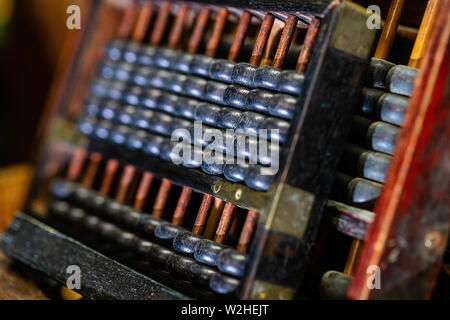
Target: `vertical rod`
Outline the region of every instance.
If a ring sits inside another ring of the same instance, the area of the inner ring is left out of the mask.
[[[183,32],[183,30],[188,11],[189,7],[187,3],[183,3],[181,4],[172,29],[169,38],[169,48],[176,49],[181,39]]]
[[[391,48],[397,32],[397,29],[404,4],[405,0],[393,0],[389,9],[385,24],[382,31],[379,41],[374,57],[380,59],[387,59],[389,55]]]
[[[202,201],[200,208],[196,217],[192,231],[195,234],[202,234],[206,220],[207,218],[212,205],[213,199],[213,197],[209,195],[205,194]]]
[[[232,61],[236,61],[238,57],[241,48],[243,44],[248,31],[249,26],[251,21],[251,15],[248,11],[244,11],[241,16],[238,25],[236,32],[234,36],[234,39],[229,52],[228,59],[228,60]]]
[[[182,224],[185,214],[190,202],[192,195],[193,191],[191,188],[187,187],[183,187],[182,191],[177,204],[172,220],[172,224],[178,226]]]
[[[214,198],[214,201],[207,221],[205,230],[203,234],[204,237],[209,239],[213,239],[222,212],[224,207],[224,202],[218,198]]]
[[[71,182],[75,182],[79,177],[81,173],[83,165],[83,163],[87,157],[87,153],[85,149],[83,148],[77,148],[74,152],[71,159],[68,169],[67,175],[67,179]]]
[[[147,30],[150,24],[151,19],[154,11],[154,5],[152,0],[147,0],[143,5],[136,24],[132,37],[133,41],[137,42],[141,42],[144,38]]]
[[[122,39],[126,39],[131,35],[134,22],[137,12],[137,1],[133,0],[131,4],[126,7],[124,14],[118,29],[117,32],[117,37]]]
[[[151,42],[150,40],[151,45],[155,46],[159,45],[164,35],[165,30],[168,23],[171,9],[171,3],[169,2],[164,2],[161,6],[159,10],[153,31],[151,35]]]
[[[282,67],[292,41],[296,28],[298,20],[297,16],[289,15],[285,23],[278,47],[275,56],[272,66],[276,68],[280,68]]]
[[[192,35],[189,42],[188,48],[188,52],[192,54],[198,53],[197,52],[203,38],[204,32],[209,19],[210,10],[208,7],[204,7],[201,11],[196,21]]]
[[[162,215],[164,211],[168,198],[172,185],[172,183],[167,179],[163,178],[154,204],[152,214],[154,217],[161,218]]]
[[[89,163],[89,164],[82,183],[85,188],[90,189],[91,189],[94,183],[96,174],[97,174],[99,165],[102,159],[102,157],[99,153],[95,152],[90,156]]]
[[[410,67],[419,68],[422,59],[425,52],[425,49],[433,27],[435,22],[438,9],[439,0],[429,0],[426,9],[425,13],[423,17],[415,43],[410,57],[409,64]]]
[[[206,56],[213,57],[215,56],[218,47],[222,36],[224,31],[228,16],[228,10],[223,8],[221,8],[218,13],[216,19],[213,29],[212,35],[209,41],[208,42],[206,52]]]
[[[352,243],[350,250],[350,253],[347,259],[347,261],[344,269],[344,273],[348,275],[353,276],[356,268],[356,265],[357,259],[363,247],[363,241],[359,240],[355,241],[355,239]]]
[[[100,194],[105,197],[107,197],[110,191],[113,180],[116,173],[119,167],[119,163],[118,161],[114,159],[109,159],[106,165],[105,171],[105,175],[100,189]]]
[[[149,173],[150,172],[145,172],[142,177],[137,191],[134,205],[134,209],[138,211],[142,211],[145,201],[150,189],[153,182],[154,177],[153,174]]]
[[[255,44],[251,57],[250,61],[249,63],[256,66],[259,66],[262,57],[268,41],[273,25],[275,18],[271,13],[267,13],[264,18],[261,25]]]
[[[296,68],[296,71],[304,73],[305,71],[311,55],[311,51],[315,41],[320,25],[320,20],[317,18],[313,18],[310,24],[307,32],[305,38],[298,60]]]
[[[239,240],[237,250],[238,251],[242,253],[246,253],[248,246],[250,243],[253,232],[259,216],[258,212],[252,210],[248,211],[247,215]]]
[[[218,243],[223,243],[223,240],[224,241],[232,220],[235,207],[235,205],[231,203],[226,203],[225,207],[224,208],[215,234],[214,241]]]
[[[119,189],[116,196],[116,201],[120,203],[124,203],[126,201],[126,197],[131,183],[133,179],[135,172],[136,171],[134,167],[130,165],[126,165],[128,166],[125,166],[123,174],[119,184]]]

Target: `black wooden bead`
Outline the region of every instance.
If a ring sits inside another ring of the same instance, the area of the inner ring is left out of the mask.
[[[146,154],[154,156],[159,156],[160,154],[161,147],[164,142],[164,138],[156,135],[148,134],[143,148],[143,152]]]
[[[157,239],[164,240],[170,240],[172,241],[179,233],[183,232],[183,229],[179,227],[172,225],[168,223],[162,223],[156,227],[155,232],[154,234]]]
[[[282,71],[279,69],[273,67],[265,66],[264,67],[258,68],[255,73],[254,75],[253,82],[255,87],[258,87],[271,89],[275,90],[278,87],[280,78]]]
[[[125,144],[131,132],[131,130],[128,126],[120,125],[112,128],[110,136],[110,139],[114,144],[121,145]]]
[[[280,76],[279,81],[277,88],[279,91],[288,93],[296,95],[300,95],[301,92],[304,84],[304,75],[298,72],[289,70],[287,70],[282,72]]]
[[[78,185],[75,185],[74,191],[71,199],[80,204],[84,204],[87,203],[90,195],[89,194],[89,190],[86,189],[80,185],[76,184]]]
[[[113,126],[112,122],[111,122],[107,120],[100,120],[102,121],[98,122],[95,128],[95,132],[94,133],[97,138],[105,140],[108,139],[111,132],[111,130]]]
[[[154,65],[157,67],[165,69],[169,69],[176,53],[173,50],[165,48],[158,48],[156,52],[156,54],[154,58]]]
[[[145,47],[143,47],[139,53],[138,58],[138,64],[145,66],[153,66],[157,49],[153,47],[147,46]]]
[[[260,128],[261,129],[266,129],[267,131],[268,136],[270,140],[277,140],[281,143],[284,143],[286,140],[288,132],[290,127],[290,123],[286,121],[280,119],[274,118],[267,118],[262,124]]]
[[[161,110],[174,115],[175,111],[177,102],[178,102],[179,96],[170,94],[163,94],[160,99],[159,102],[158,108]]]
[[[133,223],[137,231],[141,232],[146,236],[154,237],[154,233],[156,228],[161,224],[165,222],[152,216],[148,214],[141,214],[136,224]]]
[[[116,226],[112,224],[107,222],[101,221],[98,226],[98,230],[100,235],[107,240],[112,241],[114,241],[115,240],[119,230]]]
[[[264,113],[269,113],[269,106],[272,101],[274,94],[268,91],[260,89],[254,89],[249,93],[248,100],[248,109],[251,110]]]
[[[228,60],[222,59],[217,59],[213,61],[212,61],[209,66],[209,77],[212,79],[218,80],[224,82],[232,83],[233,79],[232,81],[233,70],[236,64],[233,62]]]
[[[186,81],[189,81],[187,76],[180,74],[175,73],[171,73],[169,77],[168,78],[168,85],[167,90],[178,93],[182,93],[184,89],[184,85]]]
[[[69,199],[73,194],[75,189],[74,184],[68,182],[63,180],[54,180],[50,185],[50,194],[55,198],[60,200]]]
[[[239,182],[244,181],[246,175],[247,169],[248,171],[249,165],[247,164],[226,164],[224,167],[224,175],[226,179],[232,182]]]
[[[238,277],[243,277],[247,258],[246,255],[239,252],[233,249],[226,249],[220,252],[217,262],[217,265],[220,271]]]
[[[205,88],[205,98],[210,101],[216,103],[221,104],[225,104],[224,99],[225,92],[228,86],[225,84],[215,81],[208,81]]]
[[[52,201],[49,207],[49,210],[51,215],[56,217],[63,218],[67,215],[71,208],[69,204],[67,202],[63,201]]]
[[[181,96],[179,96],[175,105],[175,107],[174,114],[188,119],[192,119],[192,121],[195,117],[195,109],[198,105],[198,101],[196,100]]]
[[[259,133],[258,130],[263,124],[266,119],[266,117],[260,114],[254,112],[250,112],[249,111],[242,113],[238,124],[238,129],[242,130],[243,133],[254,136],[258,136]]]
[[[129,249],[134,247],[136,246],[138,241],[138,237],[132,233],[128,232],[119,232],[117,238],[115,239],[117,244],[121,247],[125,249]]]
[[[210,65],[213,60],[212,58],[202,55],[195,55],[190,67],[190,72],[193,74],[199,75],[207,77],[209,76],[209,73]]]
[[[284,94],[274,94],[269,104],[269,112],[271,115],[286,119],[292,119],[295,111],[298,106],[298,100],[291,96]]]
[[[185,73],[189,73],[194,60],[194,55],[180,52],[176,52],[178,53],[173,57],[173,62],[172,66],[171,66],[173,70]]]
[[[203,237],[193,234],[189,232],[179,232],[174,239],[173,244],[173,248],[177,251],[181,253],[193,254],[195,251],[195,249],[199,242],[203,241]]]
[[[250,87],[254,87],[254,84],[253,79],[258,68],[258,67],[252,65],[247,63],[240,63],[236,64],[233,70],[231,80],[236,84],[238,84]]]
[[[132,124],[138,128],[145,130],[150,130],[152,124],[153,118],[155,113],[151,110],[142,109],[138,109],[137,108],[136,113],[133,117],[134,120]]]
[[[262,173],[262,169],[263,167],[256,165],[251,165],[248,170],[245,177],[245,181],[246,185],[253,189],[260,191],[266,191],[268,190],[270,185],[273,181],[274,179],[274,175],[263,175]]]
[[[207,103],[199,103],[195,110],[195,120],[198,121],[202,122],[205,124],[213,126],[217,126],[218,117],[221,110],[221,108],[215,105]]]
[[[101,222],[99,218],[95,216],[87,216],[85,220],[84,218],[83,225],[86,229],[91,232],[96,233],[98,232],[99,226]]]
[[[127,104],[136,106],[140,104],[141,102],[141,97],[143,93],[143,89],[141,87],[137,86],[133,86],[126,89],[123,94],[123,99]]]
[[[204,96],[205,91],[207,82],[206,80],[198,77],[189,77],[189,79],[185,82],[183,90],[184,94],[194,97],[201,98],[201,100]]]
[[[127,147],[133,150],[140,150],[143,148],[147,141],[147,133],[144,131],[140,130],[129,134],[128,138],[126,143]]]
[[[165,70],[153,69],[152,73],[149,79],[148,80],[149,85],[154,88],[163,89],[167,88],[169,85],[168,79],[170,75],[170,73],[169,72]]]
[[[224,100],[226,104],[242,109],[248,109],[249,96],[251,91],[250,89],[240,86],[235,85],[231,85],[227,87],[227,88],[224,95]]]
[[[91,200],[89,207],[93,209],[93,210],[97,212],[101,211],[104,207],[106,202],[106,198],[102,196],[97,193],[92,193]]]
[[[111,220],[116,222],[120,220],[122,216],[125,209],[125,206],[118,202],[109,198],[105,200],[103,208],[103,214]]]
[[[137,108],[133,106],[125,106],[120,109],[117,115],[117,120],[121,123],[125,125],[130,125],[133,123],[137,110]]]
[[[240,281],[234,278],[225,276],[220,274],[217,274],[213,276],[212,277],[210,281],[210,288],[215,292],[221,294],[230,294],[236,291],[239,286]]]
[[[71,208],[68,212],[66,216],[67,219],[71,222],[75,224],[81,224],[81,222],[85,219],[87,215],[85,211],[79,208]]]
[[[223,161],[218,160],[217,162],[212,163],[208,163],[205,161],[203,161],[201,168],[203,172],[204,172],[211,175],[219,175],[223,174],[223,171],[224,165]]]
[[[153,88],[149,89],[146,89],[143,94],[141,101],[142,105],[150,109],[155,109],[159,108],[159,102],[163,95],[163,92],[157,89],[151,89]]]
[[[194,256],[197,261],[212,266],[216,266],[217,264],[218,257],[221,251],[227,248],[225,245],[219,244],[213,241],[209,240],[205,240],[200,242],[199,242],[195,249]]]
[[[214,275],[218,274],[218,272],[209,267],[202,265],[198,263],[192,263],[189,267],[189,271],[191,274],[193,278],[192,278],[195,282],[196,283],[207,288],[209,287],[209,284],[211,279]]]
[[[217,126],[224,129],[238,129],[243,113],[232,108],[224,107],[222,107],[217,115],[217,122],[216,126]]]

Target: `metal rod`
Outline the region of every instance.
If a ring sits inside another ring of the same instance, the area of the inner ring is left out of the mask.
[[[83,148],[77,148],[74,152],[71,159],[68,170],[67,175],[67,180],[74,182],[79,178],[82,170],[83,164],[87,156],[87,151]]]
[[[305,72],[308,63],[311,55],[312,48],[315,42],[316,37],[320,26],[320,20],[316,18],[313,18],[306,34],[304,42],[297,62],[296,71],[301,72]]]
[[[194,55],[197,51],[203,38],[204,33],[209,19],[210,10],[208,7],[204,7],[201,11],[195,24],[193,33],[189,42],[188,48],[188,52]]]
[[[242,229],[238,244],[237,251],[244,253],[246,253],[248,246],[250,243],[254,230],[256,224],[259,216],[258,212],[251,210],[247,212],[247,216]]]
[[[110,191],[113,180],[116,173],[119,167],[119,163],[118,161],[114,159],[109,159],[106,165],[105,172],[105,173],[100,190],[100,194],[103,196],[107,197]]]
[[[213,238],[222,212],[225,204],[223,201],[217,198],[214,198],[214,202],[212,207],[207,221],[205,230],[203,234],[205,238],[211,239]]]
[[[160,187],[153,208],[152,215],[158,218],[161,218],[165,208],[172,185],[172,184],[169,180],[164,178],[165,179],[162,179]]]
[[[249,26],[251,21],[251,15],[248,11],[244,11],[241,16],[238,25],[236,32],[234,36],[234,39],[229,52],[228,59],[228,60],[232,61],[236,61],[238,57],[241,48],[243,44],[248,31]]]
[[[201,205],[196,217],[192,231],[193,233],[198,234],[202,234],[204,227],[206,221],[212,205],[213,199],[214,198],[210,195],[205,194],[202,201]]]
[[[132,32],[134,21],[136,17],[137,13],[137,2],[138,1],[134,0],[130,5],[126,7],[122,20],[117,31],[117,37],[123,39],[125,39],[129,37]]]
[[[206,56],[213,57],[215,56],[218,47],[224,31],[228,16],[228,10],[224,8],[221,8],[218,13],[216,19],[213,29],[212,35],[208,42],[206,52]]]
[[[134,205],[134,209],[138,211],[142,211],[145,201],[146,198],[152,185],[154,178],[153,174],[149,173],[150,172],[145,172],[142,177],[137,191]]]
[[[185,23],[189,7],[187,3],[182,3],[180,6],[178,13],[174,22],[174,24],[169,37],[169,42],[168,47],[174,49],[176,49],[180,42],[182,36]]]
[[[126,165],[128,166],[125,166],[123,174],[119,184],[119,189],[116,196],[116,201],[120,203],[124,203],[126,200],[127,193],[128,191],[136,171],[134,167],[130,165]]]
[[[172,224],[178,226],[182,224],[185,214],[191,200],[193,191],[191,188],[187,187],[183,187],[182,191],[177,204],[172,220]]]
[[[153,1],[149,0],[143,4],[143,5],[138,18],[132,37],[133,41],[137,42],[141,42],[144,38],[147,30],[150,24],[151,20],[154,10],[154,5]]]
[[[218,227],[217,227],[214,239],[215,242],[219,243],[223,243],[224,241],[230,226],[232,220],[235,207],[235,205],[231,203],[226,203],[221,216]]]
[[[83,179],[82,183],[85,188],[90,189],[91,189],[94,183],[96,174],[97,174],[99,165],[102,159],[102,157],[100,153],[94,152],[91,156],[90,155],[88,167]]]
[[[262,57],[268,41],[273,25],[275,18],[271,13],[267,13],[264,18],[261,25],[253,50],[251,58],[249,63],[256,66],[259,66]]]
[[[290,14],[287,19],[284,27],[281,36],[277,51],[276,51],[274,60],[272,66],[276,68],[280,68],[282,67],[290,46],[297,26],[298,18]]]
[[[164,2],[160,8],[157,17],[153,31],[151,35],[151,42],[150,40],[151,45],[155,46],[159,45],[164,35],[165,30],[169,20],[171,8],[171,3],[169,2]]]

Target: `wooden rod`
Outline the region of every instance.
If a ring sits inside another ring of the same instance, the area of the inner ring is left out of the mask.
[[[164,35],[169,20],[171,8],[171,3],[169,2],[164,2],[161,6],[158,13],[153,31],[151,35],[151,42],[150,40],[151,45],[156,46],[160,44]]]
[[[144,204],[152,185],[154,178],[153,174],[152,174],[148,172],[144,172],[142,177],[137,191],[134,205],[134,209],[138,211],[142,211]]]
[[[188,52],[192,54],[198,53],[197,52],[197,51],[201,43],[209,18],[210,10],[208,7],[204,7],[201,11],[196,21],[194,28],[194,30],[190,39],[188,47]]]
[[[313,18],[306,34],[304,42],[297,62],[296,71],[301,72],[305,72],[308,63],[310,58],[312,49],[320,26],[320,20],[316,18]]]
[[[229,52],[228,59],[228,60],[232,61],[236,61],[238,57],[241,48],[243,44],[248,31],[249,26],[251,21],[251,15],[248,11],[244,11],[241,16],[238,25],[236,32],[234,36],[234,39]]]
[[[293,15],[289,15],[285,23],[278,47],[276,52],[272,66],[276,68],[280,68],[282,67],[290,46],[297,26],[298,18]]]
[[[249,63],[256,66],[259,66],[262,57],[268,41],[273,25],[275,18],[271,13],[267,13],[264,18],[261,25],[253,50],[251,58]]]
[[[399,24],[400,17],[404,6],[405,0],[393,0],[391,3],[386,20],[386,22],[382,31],[374,57],[380,59],[386,60],[388,57],[394,40],[397,32],[397,28]]]
[[[223,8],[221,8],[218,13],[216,19],[213,29],[212,35],[208,42],[206,51],[206,55],[210,57],[214,57],[215,55],[224,31],[228,17],[228,10]]]

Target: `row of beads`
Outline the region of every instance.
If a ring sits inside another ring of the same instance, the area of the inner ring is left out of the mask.
[[[270,66],[259,67],[246,63],[238,63],[223,59],[217,59],[198,54],[191,54],[164,48],[159,48],[121,41],[115,40],[108,44],[106,51],[106,56],[113,61],[124,61],[131,64],[137,64],[149,67],[155,67],[172,70],[191,75],[197,75],[217,80],[228,83],[232,83],[254,88],[258,87],[296,95],[300,95],[304,81],[304,75],[293,70],[281,70]]]
[[[117,245],[119,250],[125,250],[157,265],[164,270],[171,272],[194,284],[204,288],[208,288],[216,293],[223,294],[233,294],[239,285],[239,280],[220,273],[212,268],[197,262],[193,259],[177,253],[160,245],[146,240],[132,233],[123,230],[114,224],[102,220],[95,216],[89,214],[81,208],[73,207],[68,203],[63,201],[53,201],[49,207],[51,217],[57,220],[69,220],[72,226],[74,224],[83,228],[111,244]]]
[[[78,127],[83,134],[115,144],[124,146],[133,151],[141,151],[148,155],[155,156],[159,156],[162,160],[173,163],[179,163],[188,168],[200,168],[206,173],[212,175],[224,175],[226,179],[232,182],[244,182],[250,188],[261,191],[267,191],[276,174],[267,168],[259,165],[239,164],[228,164],[221,161],[210,163],[203,161],[203,149],[193,147],[189,149],[192,154],[184,160],[181,153],[174,152],[174,148],[177,142],[172,141],[168,138],[152,134],[142,130],[138,130],[122,125],[117,125],[110,121],[106,120],[99,121],[96,117],[88,116],[79,118]],[[220,160],[222,155],[215,153],[216,159]],[[271,160],[271,154],[267,157]]]

